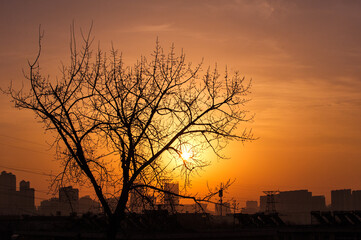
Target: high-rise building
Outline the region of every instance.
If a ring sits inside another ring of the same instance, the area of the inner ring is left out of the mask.
[[[294,190],[292,191],[282,191],[275,195],[274,194],[274,199],[275,211],[280,214],[281,217],[284,222],[294,224],[310,224],[311,222],[310,212],[316,208],[320,208],[322,209],[325,204],[324,201],[324,196],[317,196],[313,197],[311,192],[307,190]],[[266,212],[268,202],[267,200],[267,196],[260,196],[260,210]]]
[[[266,212],[267,200],[267,196],[265,195],[261,195],[260,198],[260,211],[262,212]]]
[[[14,174],[3,171],[0,175],[0,215],[18,215],[25,214],[30,215],[34,214],[35,210],[34,197],[35,190],[32,188],[30,188],[30,182],[22,181],[20,183],[20,189],[18,192],[16,189],[16,177]]]
[[[353,210],[361,210],[361,190],[356,190],[352,191],[352,198]]]
[[[16,191],[16,176],[9,172],[8,174],[6,171],[2,171],[0,175],[0,190],[11,191]]]
[[[17,195],[16,188],[16,176],[11,173],[6,173],[8,172],[2,171],[0,177],[0,214],[3,215],[15,215]]]
[[[314,211],[322,211],[326,210],[326,205],[325,196],[321,195],[319,196],[312,196],[312,206],[311,210]]]
[[[347,211],[352,210],[353,206],[352,202],[352,198],[351,189],[343,189],[341,190],[332,190],[331,193],[331,207],[333,211]]]
[[[293,191],[283,191],[279,193],[279,197],[280,201],[278,205],[278,209],[276,209],[280,212],[307,212],[311,211],[312,207],[312,193],[307,190],[297,190]]]
[[[166,182],[164,185],[164,190],[166,191],[164,194],[164,204],[173,205],[171,206],[179,205],[179,196],[177,196],[170,193],[178,194],[179,194],[179,183],[174,183]],[[169,193],[167,193],[168,191]]]
[[[288,191],[280,192],[279,197],[280,200],[278,208],[279,212],[282,216],[283,221],[287,223],[296,224],[311,224],[311,218],[310,213],[312,209],[312,193],[307,190],[296,190],[294,191]]]
[[[20,189],[18,193],[18,201],[17,201],[19,209],[20,210],[26,214],[29,214],[34,213],[35,209],[35,205],[34,200],[35,191],[34,188],[30,188],[30,183],[31,182],[22,180],[20,183]]]
[[[179,202],[180,197],[173,194],[179,194],[179,183],[165,182],[163,188],[164,192],[165,191],[163,195],[163,202],[164,208],[170,212],[174,213],[178,211],[180,200]]]
[[[73,186],[69,186],[67,187],[63,187],[59,189],[59,208],[60,206],[59,212],[60,210],[61,215],[69,215],[73,213],[77,213],[79,211],[78,210],[79,190],[72,187]]]
[[[59,189],[59,201],[62,202],[77,201],[79,198],[79,190],[75,188],[71,187],[73,186],[69,186],[67,187],[63,187]]]

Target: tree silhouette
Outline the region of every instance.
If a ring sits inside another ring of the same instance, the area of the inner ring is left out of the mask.
[[[63,169],[56,180],[61,181],[69,180],[88,184],[92,186],[108,220],[108,239],[114,239],[120,222],[125,219],[129,192],[138,188],[147,188],[158,191],[165,191],[162,187],[162,179],[179,170],[188,182],[190,174],[210,163],[199,157],[204,150],[210,149],[218,156],[222,157],[219,151],[231,140],[247,141],[253,139],[251,132],[236,130],[241,122],[251,121],[251,117],[247,117],[244,104],[248,101],[246,97],[251,84],[237,73],[229,75],[227,71],[221,76],[216,68],[203,71],[200,64],[195,66],[186,62],[184,52],[177,55],[173,47],[166,54],[157,42],[155,49],[150,58],[141,57],[139,61],[131,67],[124,66],[121,54],[113,49],[107,54],[98,49],[93,51],[91,47],[93,40],[89,31],[88,35],[82,35],[82,44],[80,50],[77,45],[73,28],[71,32],[70,65],[62,66],[61,76],[55,80],[45,77],[40,70],[39,63],[43,34],[39,34],[39,50],[36,59],[29,63],[29,72],[26,77],[30,84],[30,89],[15,90],[11,86],[7,92],[18,109],[31,109],[44,126],[45,130],[56,134],[54,144]],[[183,147],[189,147],[197,154],[192,154],[191,159],[182,159]],[[108,199],[113,197],[118,200],[115,208],[110,207]]]

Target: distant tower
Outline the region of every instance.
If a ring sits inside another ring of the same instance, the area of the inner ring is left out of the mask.
[[[275,199],[275,195],[279,193],[279,191],[262,191],[266,194],[267,198],[266,204],[266,208],[265,212],[269,214],[275,213],[277,212],[276,209],[275,203],[276,203]]]

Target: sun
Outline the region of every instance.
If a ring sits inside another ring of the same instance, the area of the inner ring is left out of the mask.
[[[182,159],[188,162],[192,159],[193,155],[194,154],[190,151],[182,151],[181,156]]]
[[[184,145],[181,147],[180,156],[182,158],[183,162],[188,162],[186,163],[192,162],[194,155],[194,153],[192,147],[188,145]]]

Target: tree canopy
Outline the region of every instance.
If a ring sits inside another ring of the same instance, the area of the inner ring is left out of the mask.
[[[223,75],[215,68],[202,69],[202,64],[193,65],[187,62],[183,51],[177,54],[173,45],[169,52],[165,52],[158,42],[150,58],[142,57],[132,66],[126,66],[120,53],[114,49],[107,54],[99,49],[93,51],[91,35],[83,36],[81,49],[77,47],[74,31],[72,31],[70,54],[70,64],[62,67],[61,75],[55,80],[41,73],[40,60],[42,34],[39,38],[39,53],[35,60],[29,63],[29,72],[26,77],[31,88],[18,90],[10,88],[8,92],[17,108],[31,110],[43,124],[46,130],[56,135],[55,144],[59,160],[63,168],[57,179],[63,182],[67,179],[90,184],[93,188],[111,225],[117,225],[124,217],[130,191],[141,187],[162,191],[162,180],[175,171],[180,171],[187,181],[191,173],[209,164],[201,157],[204,150],[211,149],[216,155],[221,156],[219,151],[231,140],[245,141],[253,139],[251,131],[237,129],[242,122],[248,122],[253,118],[246,115],[245,105],[251,84],[237,72],[230,74],[226,69]],[[115,209],[111,209],[107,198],[114,197],[118,200]]]

